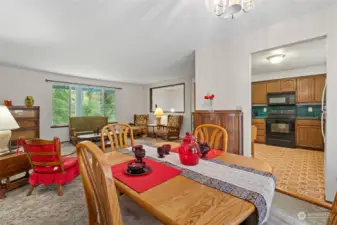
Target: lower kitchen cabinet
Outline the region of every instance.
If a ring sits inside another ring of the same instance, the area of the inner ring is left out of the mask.
[[[257,127],[257,137],[255,142],[260,143],[265,143],[266,138],[265,133],[265,119],[252,119],[252,125],[253,125]]]
[[[306,147],[319,149],[323,149],[324,144],[323,139],[323,137],[321,133],[321,125],[320,121],[314,120],[296,120],[296,143],[298,147]]]

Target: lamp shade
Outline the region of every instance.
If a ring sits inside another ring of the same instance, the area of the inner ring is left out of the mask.
[[[155,109],[154,115],[157,117],[161,117],[164,113],[162,108],[158,107]]]
[[[12,130],[20,128],[16,121],[6,106],[1,105],[0,108],[0,131],[3,130]]]

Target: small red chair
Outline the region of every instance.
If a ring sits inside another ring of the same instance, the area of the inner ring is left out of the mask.
[[[41,184],[45,185],[58,184],[58,195],[62,197],[62,185],[66,184],[73,180],[79,173],[79,168],[78,163],[76,157],[64,157],[73,154],[73,153],[61,156],[61,144],[59,138],[55,137],[53,141],[43,140],[40,139],[22,140],[23,147],[25,151],[30,162],[31,166],[33,170],[29,177],[29,182],[31,186],[27,196],[31,195],[35,187]]]

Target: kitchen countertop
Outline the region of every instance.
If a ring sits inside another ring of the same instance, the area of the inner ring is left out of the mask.
[[[252,119],[265,119],[267,117],[265,116],[256,116],[252,117]]]
[[[320,120],[322,119],[318,116],[316,117],[304,116],[298,116],[297,115],[296,120]],[[264,116],[256,116],[252,117],[252,119],[265,119],[268,117]]]
[[[320,116],[313,117],[307,116],[298,116],[297,115],[296,120],[320,120],[321,119]]]

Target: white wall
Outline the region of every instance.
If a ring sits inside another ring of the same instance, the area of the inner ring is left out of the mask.
[[[231,40],[226,40],[222,43],[217,43],[200,48],[196,50],[196,94],[197,100],[196,105],[197,109],[204,109],[202,96],[210,90],[218,97],[215,103],[215,109],[231,109],[242,108],[244,115],[244,154],[249,157],[251,153],[250,145],[251,135],[251,54],[255,52],[305,40],[315,38],[319,36],[327,35],[327,81],[330,88],[327,89],[328,122],[327,125],[327,144],[325,152],[325,173],[326,195],[327,200],[332,201],[337,190],[337,165],[335,161],[337,157],[337,139],[335,136],[335,130],[337,126],[337,94],[336,90],[337,84],[337,27],[335,21],[337,21],[337,3],[323,10],[294,18],[287,19],[282,22],[255,31],[236,38]]]
[[[41,138],[50,139],[55,136],[59,137],[63,142],[69,140],[68,128],[50,128],[52,121],[52,83],[45,82],[45,79],[57,80],[70,82],[74,82],[95,85],[100,85],[116,87],[120,87],[124,89],[116,91],[116,115],[117,121],[126,123],[133,122],[133,115],[136,113],[146,113],[144,94],[145,91],[144,86],[124,83],[103,81],[73,77],[50,73],[18,68],[3,66],[0,65],[0,105],[6,99],[12,100],[14,105],[24,105],[24,100],[26,96],[30,95],[34,97],[36,106],[40,106],[40,134]]]
[[[150,101],[149,103],[150,95],[150,89],[151,87],[155,87],[169,85],[174,84],[185,83],[185,113],[183,113],[184,117],[182,128],[180,135],[182,138],[186,132],[191,130],[191,124],[192,118],[191,120],[192,98],[192,76],[188,76],[190,77],[168,80],[148,85],[146,87],[145,99],[147,100],[146,107],[147,107],[147,111],[150,115],[150,123],[155,123],[155,118],[151,112],[150,111]]]
[[[326,69],[327,70],[325,65],[321,65],[321,66],[310,67],[293,69],[291,70],[285,70],[274,72],[269,73],[253,74],[252,77],[252,82],[270,80],[286,78],[296,77],[313,75],[322,74],[326,73]]]

